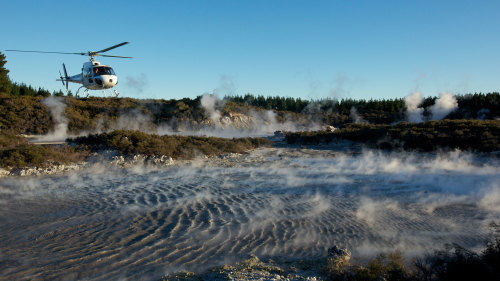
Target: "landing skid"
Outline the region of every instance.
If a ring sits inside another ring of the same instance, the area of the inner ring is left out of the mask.
[[[85,97],[88,98],[90,94],[90,90],[86,88],[84,91]],[[119,92],[115,90],[113,90],[113,93],[110,93],[110,96],[114,94],[115,97],[117,97],[119,96]],[[80,89],[84,87],[85,86],[81,86],[77,91],[75,95],[77,97],[79,97],[79,93]],[[106,97],[107,92],[105,90],[101,91],[103,92],[103,96]]]
[[[115,90],[114,89],[112,94],[111,92],[109,93],[111,97],[112,96],[114,92],[114,96],[117,97],[119,96],[119,92],[118,92]],[[106,97],[107,93],[104,89],[102,92],[103,92],[103,96]]]
[[[90,94],[90,93],[89,89],[85,89],[84,92],[86,96],[86,98],[88,98]],[[80,86],[76,92],[75,96],[78,98],[79,97],[79,93],[80,89],[84,87],[85,86],[81,86],[81,88]]]

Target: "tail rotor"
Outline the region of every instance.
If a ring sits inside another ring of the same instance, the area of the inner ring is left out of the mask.
[[[66,85],[64,79],[64,78],[59,70],[60,78],[61,83],[62,81],[63,86],[65,86]]]
[[[60,71],[59,70],[60,78],[61,81],[64,87],[65,85],[68,92],[69,88],[68,81],[69,78],[67,74],[66,68],[64,63],[63,62],[64,78],[62,75]]]

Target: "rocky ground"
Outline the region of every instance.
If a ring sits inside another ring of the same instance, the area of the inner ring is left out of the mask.
[[[206,165],[231,166],[242,163],[240,159],[244,154],[232,153],[210,157],[205,156],[190,160],[174,160],[169,156],[165,155],[155,156],[136,155],[132,156],[126,156],[118,154],[113,151],[105,151],[101,153],[95,153],[84,161],[79,163],[61,164],[56,163],[43,167],[29,167],[6,169],[0,167],[0,178],[10,176],[43,176],[58,175],[74,171],[79,171],[91,167],[96,164],[104,164],[111,167],[124,168],[131,168],[139,166],[145,166],[151,168],[160,168],[178,164],[195,164],[204,160]],[[356,153],[361,151],[361,145],[353,142],[345,141],[338,141],[327,144],[310,145],[306,146],[288,144],[283,140],[283,136],[279,134],[274,134],[276,135],[268,138],[273,142],[272,148],[264,148],[267,155],[275,153],[284,156],[293,156],[293,154],[302,155],[307,154],[309,149],[316,155],[320,150],[325,154],[331,154],[335,152],[351,152]],[[249,159],[245,158],[244,162],[258,161],[258,159]]]
[[[347,249],[334,246],[328,250],[327,258],[311,260],[285,260],[287,259],[262,261],[254,255],[243,261],[230,265],[225,265],[213,268],[203,273],[183,272],[163,276],[161,281],[180,280],[217,280],[272,281],[278,280],[289,281],[316,281],[325,280],[327,276],[341,273],[350,266],[351,253]]]
[[[130,168],[134,166],[143,165],[151,167],[158,167],[174,165],[175,161],[171,157],[163,155],[150,157],[142,155],[135,155],[131,157],[127,157],[119,155],[110,156],[111,152],[101,154],[95,154],[84,162],[67,164],[68,165],[60,164],[54,164],[47,167],[34,167],[14,168],[9,170],[0,168],[0,177],[13,176],[44,176],[57,175],[69,172],[82,170],[83,169],[88,168],[98,163],[100,164],[104,163],[107,165],[122,168]]]
[[[272,260],[264,262],[260,260],[256,256],[252,256],[241,262],[231,265],[226,265],[213,268],[203,273],[186,272],[182,272],[174,274],[166,275],[160,281],[179,280],[247,280],[263,281],[280,280],[289,281],[302,280],[315,281],[324,279],[319,272],[321,269],[318,261],[276,261]]]

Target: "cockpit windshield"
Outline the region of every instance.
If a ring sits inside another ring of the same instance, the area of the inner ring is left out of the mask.
[[[93,70],[94,76],[103,75],[116,75],[111,67],[106,67],[100,66],[98,67],[94,67]]]

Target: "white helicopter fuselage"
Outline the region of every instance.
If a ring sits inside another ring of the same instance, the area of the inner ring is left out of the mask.
[[[102,90],[109,89],[113,87],[117,84],[118,80],[116,75],[111,67],[106,65],[102,65],[96,61],[89,62],[85,62],[83,65],[81,74],[70,76],[65,79],[70,82],[82,84],[86,88],[92,90]]]
[[[124,42],[98,51],[78,52],[62,52],[46,51],[24,50],[5,50],[8,51],[19,52],[42,53],[68,54],[81,55],[85,55],[90,57],[90,62],[83,63],[82,72],[78,75],[68,76],[65,65],[63,62],[64,76],[59,72],[61,78],[56,81],[61,81],[69,93],[68,86],[69,82],[81,84],[83,85],[77,90],[76,94],[78,97],[78,93],[81,88],[86,88],[85,91],[88,97],[89,90],[103,90],[103,93],[106,94],[104,90],[112,88],[117,84],[118,80],[116,75],[111,67],[106,65],[101,65],[98,61],[94,61],[94,57],[98,56],[120,58],[127,58],[131,59],[132,57],[101,54],[103,53],[127,44],[130,42]],[[115,95],[118,96],[118,92],[114,90]]]

